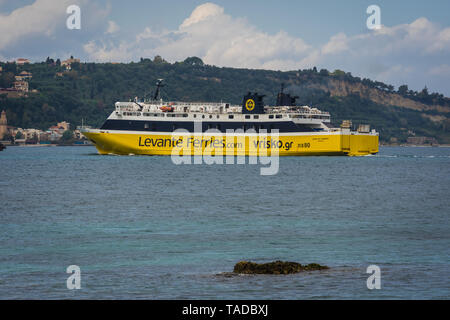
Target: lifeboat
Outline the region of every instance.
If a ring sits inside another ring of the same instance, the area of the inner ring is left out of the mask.
[[[173,112],[174,108],[175,107],[169,106],[161,106],[160,109],[161,110],[164,112]]]

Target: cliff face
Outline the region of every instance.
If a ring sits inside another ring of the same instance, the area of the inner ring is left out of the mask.
[[[347,81],[329,78],[321,83],[312,83],[307,85],[307,87],[321,90],[330,93],[331,96],[339,96],[358,95],[362,98],[368,99],[382,105],[387,105],[397,107],[402,107],[418,111],[434,111],[446,113],[450,111],[450,107],[437,105],[428,105],[402,96],[396,93],[389,93],[375,88],[371,88],[361,83],[351,83]],[[441,121],[446,119],[445,115],[438,117],[432,117],[434,121]]]
[[[290,75],[287,81],[286,91],[293,95],[298,96],[298,103],[314,105],[331,113],[336,125],[344,119],[350,119],[360,123],[369,123],[380,132],[380,139],[386,142],[393,141],[406,142],[409,137],[431,137],[437,139],[439,143],[450,144],[450,100],[436,93],[426,95],[426,92],[408,92],[407,96],[394,91],[394,87],[378,82],[366,79],[362,80],[348,75],[338,76],[314,72],[298,72]]]

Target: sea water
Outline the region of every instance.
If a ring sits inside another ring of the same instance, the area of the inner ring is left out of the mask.
[[[260,165],[174,165],[169,157],[151,156],[99,156],[94,147],[9,147],[0,153],[0,299],[350,299],[450,299],[450,148],[381,147],[379,155],[363,157],[281,157],[278,175],[260,176]],[[328,265],[331,269],[288,275],[231,275],[234,264],[242,260],[265,262],[280,260]],[[381,289],[367,289],[368,265],[376,265],[380,268]],[[65,272],[70,265],[79,265],[81,289],[68,290],[66,280],[72,275]]]

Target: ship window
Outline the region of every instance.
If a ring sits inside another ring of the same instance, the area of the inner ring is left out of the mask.
[[[275,117],[273,115],[269,115],[269,119],[273,119]]]
[[[149,124],[147,123],[145,123],[144,126],[145,129],[148,129],[149,128]]]
[[[253,118],[255,119],[259,119],[259,115],[254,115]]]
[[[194,114],[193,117],[196,118],[196,116],[198,115]]]
[[[209,115],[210,120],[212,117],[212,115]]]
[[[183,114],[183,117],[188,117],[188,114]]]
[[[229,119],[233,119],[234,117],[234,115],[229,115]]]
[[[246,119],[250,119],[250,115],[246,115],[245,118]]]
[[[205,118],[205,115],[202,115],[202,118]]]
[[[219,118],[219,115],[217,115],[217,118]]]
[[[282,115],[276,115],[276,118],[282,118]]]

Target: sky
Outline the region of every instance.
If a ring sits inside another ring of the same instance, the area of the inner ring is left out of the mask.
[[[440,92],[450,97],[450,0],[423,1],[387,0],[318,0],[314,1],[294,0],[214,0],[210,1],[188,0],[167,0],[163,1],[141,0],[0,0],[0,61],[9,61],[20,57],[42,62],[47,57],[66,59],[72,55],[84,61],[103,62],[128,62],[160,55],[169,62],[181,61],[190,56],[198,56],[207,64],[228,67],[280,70],[284,71],[312,68],[333,70],[340,69],[360,77],[381,81],[396,86],[407,84],[411,89],[420,90],[426,85],[431,92]],[[366,22],[370,15],[366,11],[370,5],[379,5],[381,16],[381,28],[373,30],[368,28]],[[72,14],[65,12],[70,5],[77,5],[80,9],[80,29],[67,29],[66,22]]]

